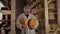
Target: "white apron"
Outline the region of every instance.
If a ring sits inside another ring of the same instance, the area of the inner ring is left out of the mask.
[[[17,18],[16,25],[17,28],[21,29],[21,33],[22,34],[35,34],[35,29],[29,29],[28,25],[25,29],[24,28],[23,30],[21,26],[23,25],[19,23],[19,18],[22,18],[23,17],[27,19],[28,20],[31,18],[35,18],[36,19],[36,23],[35,27],[36,29],[38,25],[38,21],[34,15],[30,14],[29,13],[28,19],[24,13],[22,14]]]

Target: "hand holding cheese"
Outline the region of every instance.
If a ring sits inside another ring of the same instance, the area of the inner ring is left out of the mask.
[[[24,18],[20,18],[20,20],[19,20],[23,27],[24,29],[27,25],[30,29],[34,29],[34,28],[36,24],[36,19],[34,18],[32,18],[27,21],[28,20]]]

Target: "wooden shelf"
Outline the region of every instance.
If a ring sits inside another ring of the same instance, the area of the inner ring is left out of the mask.
[[[60,30],[58,28],[55,30],[50,30],[50,32],[53,31],[54,32]]]
[[[32,8],[41,1],[39,0],[36,1],[36,2],[31,5],[31,9]]]
[[[10,21],[12,20],[0,20],[0,22],[5,22]]]
[[[0,30],[4,30],[11,29],[10,26],[9,28],[5,28],[1,29]]]
[[[55,2],[57,0],[49,0],[48,3],[48,4],[52,2]]]
[[[1,34],[5,34],[5,29],[10,29],[12,30],[8,33],[6,34],[16,34],[15,27],[15,11],[16,7],[15,9],[16,5],[15,6],[16,2],[15,1],[17,0],[11,0],[11,3],[8,5],[11,5],[11,7],[8,8],[8,7],[7,4],[3,3],[7,6],[4,7],[6,7],[9,9],[11,8],[11,10],[4,10],[0,10],[0,11],[4,16],[5,14],[6,20],[2,20],[4,19],[0,20],[1,22],[6,21],[8,21],[8,14],[10,14],[11,15],[11,25],[10,26],[6,28],[2,27],[0,30],[1,30]],[[6,23],[10,23],[10,22],[6,22]],[[9,0],[8,3],[10,2]],[[0,0],[2,1],[4,0]]]
[[[33,0],[26,0],[28,3],[29,4],[33,2]]]
[[[1,11],[4,15],[11,14],[11,10],[0,10],[0,13]]]
[[[50,13],[51,12],[57,12],[57,9],[48,9]]]
[[[40,12],[44,12],[41,10],[44,10],[44,8],[40,9],[39,10],[35,12],[31,11],[32,14],[36,14]]]

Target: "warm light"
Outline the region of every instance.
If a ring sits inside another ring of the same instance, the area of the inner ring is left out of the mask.
[[[3,8],[4,6],[0,0],[0,11],[2,6]]]

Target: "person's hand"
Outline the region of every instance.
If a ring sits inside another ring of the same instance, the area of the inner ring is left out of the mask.
[[[35,29],[34,25],[33,27],[30,27],[30,29]]]
[[[22,25],[22,28],[25,28],[28,27],[23,24]]]

